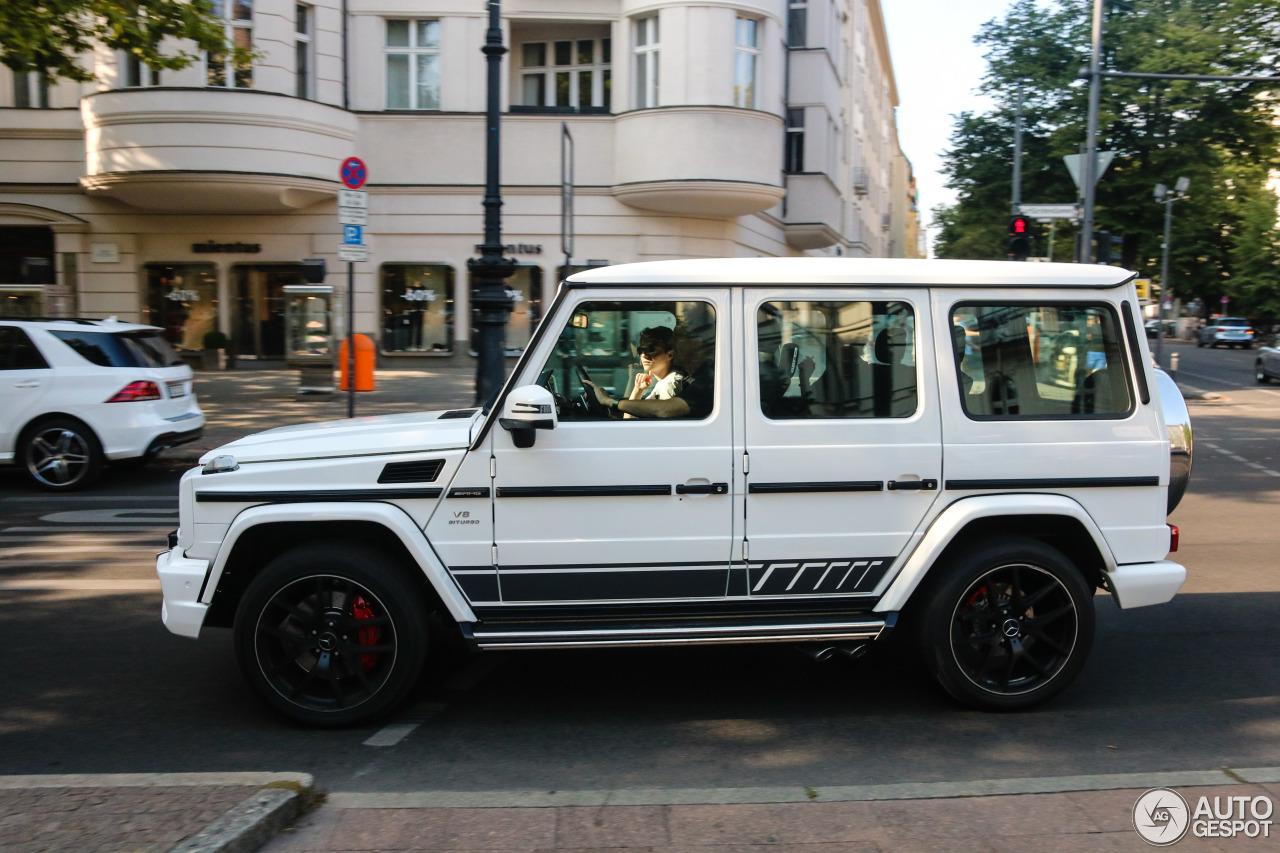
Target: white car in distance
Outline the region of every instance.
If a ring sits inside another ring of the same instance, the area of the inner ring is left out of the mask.
[[[0,408],[0,463],[16,463],[35,486],[54,491],[71,491],[91,485],[106,463],[146,462],[163,450],[199,438],[206,422],[194,392],[192,370],[164,339],[161,328],[106,320],[0,318],[0,376],[5,404]]]

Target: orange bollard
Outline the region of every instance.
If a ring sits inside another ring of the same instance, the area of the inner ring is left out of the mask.
[[[374,390],[375,386],[374,370],[375,366],[375,347],[371,337],[361,334],[353,335],[355,342],[355,388],[357,392]],[[340,344],[339,353],[340,375],[340,390],[348,391],[348,369],[349,365],[348,348],[349,338],[344,338]]]

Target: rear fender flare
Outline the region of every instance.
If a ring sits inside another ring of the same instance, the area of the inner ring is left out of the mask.
[[[1067,496],[1035,493],[1029,493],[977,496],[961,499],[947,506],[933,522],[874,607],[876,611],[896,612],[901,610],[945,549],[968,524],[978,519],[1003,516],[1065,516],[1079,521],[1091,537],[1103,559],[1105,572],[1110,573],[1116,569],[1116,561],[1100,529],[1081,504]]]
[[[380,525],[398,538],[436,592],[454,619],[460,623],[477,621],[475,614],[422,532],[403,509],[393,504],[377,502],[363,502],[331,503],[317,502],[259,505],[246,509],[236,516],[223,539],[201,598],[204,603],[211,603],[226,564],[241,535],[258,525],[281,522],[323,523],[334,522],[368,522]]]

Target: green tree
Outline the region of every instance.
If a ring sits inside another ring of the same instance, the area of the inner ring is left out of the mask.
[[[131,54],[153,69],[180,69],[197,60],[199,56],[181,48],[170,51],[161,50],[166,40],[191,41],[198,50],[229,53],[238,65],[252,61],[252,52],[229,45],[221,21],[213,17],[214,7],[210,0],[3,0],[0,4],[0,61],[16,73],[40,73],[50,84],[59,78],[88,83],[94,74],[82,66],[79,58],[92,49],[95,43]]]
[[[1164,211],[1151,198],[1154,185],[1189,177],[1191,199],[1176,206],[1171,258],[1171,292],[1201,298],[1209,306],[1230,289],[1245,217],[1243,180],[1255,181],[1280,164],[1280,130],[1273,121],[1275,85],[1105,78],[1099,117],[1099,149],[1115,151],[1115,160],[1097,187],[1096,227],[1123,236],[1124,266],[1159,279]],[[1089,63],[1091,0],[1017,0],[1002,18],[987,23],[975,40],[986,48],[988,69],[980,88],[994,102],[989,112],[958,114],[944,166],[959,202],[943,221],[935,252],[941,257],[1004,257],[1003,225],[1009,213],[1016,96],[1021,87],[1024,113],[1023,201],[1059,203],[1075,200],[1078,193],[1061,159],[1083,146],[1088,90],[1078,71]],[[1274,0],[1135,0],[1108,8],[1104,31],[1104,69],[1138,72],[1274,76],[1276,56],[1280,56],[1280,4]],[[1074,233],[1060,223],[1055,258],[1070,257]],[[1036,254],[1046,254],[1044,229],[1032,232]],[[1255,167],[1248,179],[1235,166],[1241,162]]]

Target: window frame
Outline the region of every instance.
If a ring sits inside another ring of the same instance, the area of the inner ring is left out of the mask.
[[[1079,421],[1124,420],[1133,416],[1137,410],[1138,396],[1131,368],[1131,355],[1119,306],[1105,301],[1075,301],[1060,299],[1035,300],[1023,299],[998,300],[986,298],[980,299],[958,300],[950,304],[945,314],[947,339],[951,338],[952,319],[959,308],[1070,308],[1079,310],[1100,309],[1109,314],[1113,327],[1118,359],[1122,370],[1128,401],[1127,409],[1114,413],[1081,413],[1018,415],[994,414],[974,414],[968,409],[961,368],[963,356],[958,356],[952,343],[948,347],[953,365],[961,411],[967,419],[977,422],[1022,423],[1040,421]]]
[[[124,89],[147,88],[157,87],[161,85],[160,70],[152,68],[142,61],[137,55],[121,50],[118,55],[120,72],[118,80],[118,88]]]
[[[735,19],[734,31],[733,102],[734,107],[746,109],[759,109],[760,99],[759,94],[761,51],[761,32],[764,23],[761,19],[738,13]],[[750,43],[744,43],[745,32],[750,32]],[[744,63],[749,72],[744,75]]]
[[[316,6],[306,3],[295,3],[294,37],[295,41],[295,96],[309,101],[315,99],[315,48],[314,39]]]
[[[786,124],[784,130],[784,172],[788,174],[804,174],[805,146],[805,128],[806,110],[802,107],[787,107],[785,118]],[[794,121],[798,117],[798,124]]]
[[[632,59],[632,91],[633,105],[635,109],[656,108],[660,103],[660,15],[655,13],[632,19],[631,55]],[[642,81],[641,69],[645,70]]]
[[[222,24],[226,43],[237,46],[238,34],[247,33],[246,42],[243,46],[252,51],[254,44],[254,15],[253,0],[213,0],[211,17]],[[205,51],[204,55],[205,88],[236,89],[254,89],[254,66],[252,60],[245,68],[237,68],[231,55]],[[237,13],[243,6],[248,12],[248,18],[236,18]],[[215,69],[220,67],[217,73],[223,82],[212,82]]]
[[[513,104],[513,109],[564,112],[610,112],[612,108],[612,40],[610,36],[596,36],[584,38],[578,37],[522,41],[516,47],[521,64],[517,67],[519,104]],[[542,103],[528,103],[525,92],[526,79],[542,79]],[[556,80],[559,74],[568,74],[568,104],[551,103],[557,100]],[[544,63],[540,65],[525,65],[526,46],[542,45]],[[555,44],[567,42],[571,45],[570,63],[566,64],[555,62]],[[590,104],[582,105],[582,77],[584,73],[590,75],[591,85]],[[592,43],[592,62],[579,63],[579,50],[582,42]]]
[[[383,21],[383,40],[382,55],[384,109],[388,111],[421,112],[439,111],[441,107],[442,71],[441,43],[442,21],[437,17],[385,17]],[[391,86],[390,61],[393,56],[403,56],[408,58],[408,106],[391,106]],[[419,104],[418,67],[420,59],[434,59],[436,86],[436,103],[430,106]],[[390,46],[390,23],[402,21],[408,23],[409,45]],[[434,44],[418,45],[419,27],[423,24],[436,24],[436,40]]]
[[[13,72],[13,80],[12,95],[15,109],[50,109],[50,87],[47,81],[37,72],[29,72],[25,73]]]
[[[788,48],[807,48],[808,0],[789,0],[788,5],[787,30],[786,44]]]

